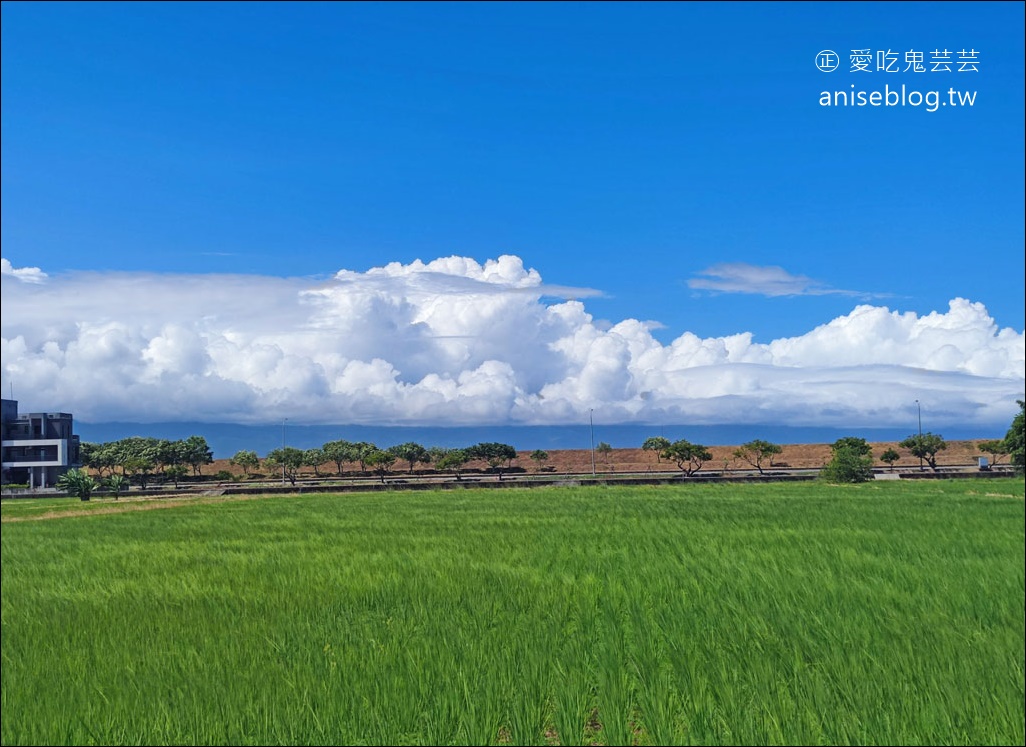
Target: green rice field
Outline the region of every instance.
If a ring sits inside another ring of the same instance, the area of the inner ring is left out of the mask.
[[[817,483],[467,490],[227,499],[160,504],[59,499],[2,502],[2,744],[1023,744],[1026,536],[1022,478],[826,485]]]

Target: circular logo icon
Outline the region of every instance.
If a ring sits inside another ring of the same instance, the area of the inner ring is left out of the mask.
[[[839,57],[833,50],[822,50],[816,54],[816,65],[819,70],[823,72],[832,72],[839,66]]]

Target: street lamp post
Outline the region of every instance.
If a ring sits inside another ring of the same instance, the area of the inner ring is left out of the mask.
[[[923,447],[922,440],[921,406],[918,399],[914,401],[917,405],[918,425],[918,448],[920,451],[919,461],[920,459],[920,471],[924,469],[923,463],[922,448]]]
[[[591,441],[591,458],[592,472],[593,476],[596,475],[595,454],[594,429],[593,418],[593,409],[589,409],[589,417]]]
[[[286,482],[286,466],[285,462],[286,434],[286,424],[287,418],[283,418],[282,423],[282,485],[284,486]]]

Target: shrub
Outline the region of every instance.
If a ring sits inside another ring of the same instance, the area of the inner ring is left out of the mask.
[[[93,492],[100,488],[100,483],[82,470],[76,469],[72,469],[60,476],[56,484],[58,489],[67,491],[69,495],[77,497],[82,501],[89,501]]]
[[[868,446],[864,439],[854,439],[849,437],[838,441],[832,447],[833,456],[831,460],[821,471],[821,478],[827,482],[836,483],[859,483],[868,481],[873,479],[872,465],[873,459]]]

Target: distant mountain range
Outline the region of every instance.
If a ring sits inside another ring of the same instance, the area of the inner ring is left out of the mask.
[[[304,425],[285,423],[284,436],[285,445],[304,449],[316,447],[332,440],[367,441],[382,447],[413,441],[429,446],[458,447],[489,441],[507,443],[521,450],[588,449],[592,444],[592,432],[588,424],[560,426],[461,426],[455,427],[336,425]],[[758,438],[781,444],[830,443],[844,436],[862,437],[871,442],[900,440],[916,432],[916,425],[906,429],[805,427],[758,425],[608,425],[595,423],[594,443],[606,442],[614,448],[638,448],[648,437],[661,436],[673,440],[684,438],[708,446],[736,445]],[[75,430],[84,442],[107,442],[131,436],[144,436],[175,440],[198,434],[205,437],[216,458],[227,458],[242,449],[255,451],[261,456],[283,444],[282,424],[252,425],[192,422],[170,423],[89,423],[76,421]],[[936,429],[948,440],[1004,437],[1004,432],[984,433],[977,428]],[[924,431],[932,430],[924,421]]]

